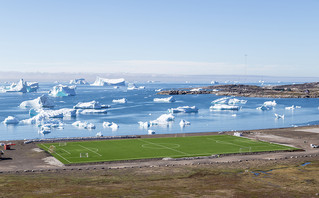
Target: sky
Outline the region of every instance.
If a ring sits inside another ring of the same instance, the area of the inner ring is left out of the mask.
[[[99,73],[148,73],[194,75],[221,75],[225,74],[240,75],[298,76],[307,77],[319,77],[319,60],[318,56],[319,48],[319,0],[269,0],[265,1],[259,0],[56,0],[52,1],[46,0],[0,0],[0,71],[41,72],[76,72]]]

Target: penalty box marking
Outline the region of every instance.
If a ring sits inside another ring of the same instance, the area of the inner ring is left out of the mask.
[[[77,144],[83,148],[88,150],[100,156],[102,156],[102,155],[94,151],[93,150],[81,145],[82,144]]]
[[[59,154],[55,152],[55,154],[56,154],[65,160],[69,163],[71,163],[71,162]],[[50,149],[43,144],[40,144],[43,146],[49,150]]]

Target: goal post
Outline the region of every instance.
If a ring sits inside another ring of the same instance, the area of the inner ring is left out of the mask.
[[[66,146],[67,144],[67,142],[59,142],[59,146]]]
[[[88,153],[80,153],[80,158],[88,158],[89,157]]]

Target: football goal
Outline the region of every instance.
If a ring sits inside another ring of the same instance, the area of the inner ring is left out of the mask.
[[[80,158],[88,158],[89,157],[88,153],[80,153]]]
[[[67,142],[59,142],[59,146],[66,146],[67,144]]]

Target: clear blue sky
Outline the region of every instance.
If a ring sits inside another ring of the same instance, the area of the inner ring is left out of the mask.
[[[312,77],[319,76],[319,0],[313,0],[164,0],[51,0],[0,0],[0,71],[81,72],[110,72],[188,74],[239,74]],[[247,64],[245,64],[245,54],[247,54]]]

